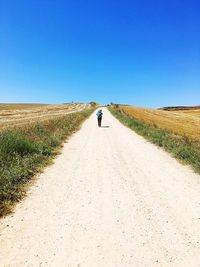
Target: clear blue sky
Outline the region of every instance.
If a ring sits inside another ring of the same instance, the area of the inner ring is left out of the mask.
[[[200,104],[200,1],[188,0],[103,0],[99,1],[88,0],[0,0],[0,102],[20,102],[59,103],[75,101],[89,101],[93,100],[102,103],[116,102],[142,106],[156,107],[170,105],[191,105]]]

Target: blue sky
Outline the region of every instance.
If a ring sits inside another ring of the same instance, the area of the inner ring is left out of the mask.
[[[104,0],[99,1],[91,0],[17,0],[0,0],[0,102],[59,103],[75,101],[87,102],[92,100],[105,104],[110,102],[125,103],[140,106],[157,107],[169,105],[196,105],[200,103],[200,1],[188,0]]]

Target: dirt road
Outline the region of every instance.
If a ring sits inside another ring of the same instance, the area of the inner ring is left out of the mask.
[[[81,130],[77,133],[65,144],[62,154],[55,160],[55,164],[47,168],[43,174],[39,176],[37,182],[31,189],[27,198],[17,206],[16,211],[13,215],[1,220],[0,233],[0,266],[12,266],[16,267],[27,266],[85,267],[103,267],[184,266],[200,266],[200,176],[196,175],[187,167],[181,165],[167,154],[120,124],[108,111],[104,109],[104,115],[103,128],[97,128],[95,114],[90,117],[84,124]]]

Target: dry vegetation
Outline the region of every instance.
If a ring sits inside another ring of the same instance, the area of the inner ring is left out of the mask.
[[[129,106],[118,106],[122,111],[134,118],[149,124],[152,126],[160,128],[181,136],[190,138],[190,139],[198,141],[200,134],[200,108],[193,109],[184,110],[186,109],[180,110],[171,110],[171,111],[151,109]]]
[[[12,103],[10,104],[6,104],[0,103],[0,110],[10,110],[15,109],[13,110],[20,109],[25,109],[29,108],[42,107],[46,105],[49,105],[47,104],[27,104],[29,103],[25,104],[26,103],[22,104],[19,104],[21,103],[17,104]]]
[[[67,104],[50,105],[40,104],[0,104],[0,128],[3,128],[8,126],[19,125],[23,124],[22,125],[40,121],[42,121],[56,117],[83,110],[91,107],[91,104],[81,103],[71,103]]]
[[[200,109],[194,109],[180,110],[180,108],[175,110],[169,111],[142,108],[120,105],[115,105],[109,106],[109,109],[117,119],[140,135],[158,146],[163,148],[170,153],[176,158],[180,160],[184,163],[189,164],[194,168],[194,170],[200,174],[200,143],[199,139],[200,129]]]
[[[18,105],[7,105],[3,108],[1,104],[0,117],[1,122],[0,141],[0,217],[5,215],[12,211],[14,204],[22,198],[26,193],[28,181],[38,172],[42,170],[44,166],[50,163],[51,161],[59,151],[59,149],[64,141],[74,132],[79,129],[82,122],[94,111],[96,107],[95,103],[87,104],[82,104],[47,105],[26,105],[19,108]]]

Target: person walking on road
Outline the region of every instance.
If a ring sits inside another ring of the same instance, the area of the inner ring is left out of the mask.
[[[98,122],[98,127],[101,127],[102,118],[103,112],[102,114],[102,110],[98,110],[97,115],[96,113]]]

